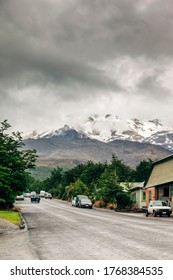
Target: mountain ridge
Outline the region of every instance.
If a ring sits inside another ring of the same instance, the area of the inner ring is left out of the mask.
[[[95,115],[90,116],[85,120],[83,122],[77,123],[73,126],[70,126],[66,124],[62,127],[57,129],[51,129],[46,131],[40,132],[34,131],[31,133],[24,135],[24,140],[31,139],[47,138],[56,137],[69,137],[72,139],[94,139],[104,143],[110,142],[116,140],[126,140],[138,142],[143,143],[148,143],[157,145],[169,150],[170,152],[173,151],[173,129],[162,124],[162,122],[158,119],[154,119],[146,121],[142,121],[136,118],[129,119],[125,120],[121,119],[117,116],[115,116],[108,114],[104,116],[100,116],[95,114]]]
[[[79,164],[84,164],[89,161],[98,162],[110,162],[113,154],[115,155],[126,164],[132,167],[136,167],[142,160],[148,160],[146,159],[157,160],[170,155],[170,151],[164,148],[159,146],[146,143],[142,143],[133,141],[123,140],[116,140],[108,142],[102,142],[95,139],[85,138],[80,138],[72,139],[64,136],[59,137],[56,136],[49,138],[29,139],[24,141],[26,149],[36,149],[39,156],[37,161],[37,165],[44,166],[51,166],[72,167]]]

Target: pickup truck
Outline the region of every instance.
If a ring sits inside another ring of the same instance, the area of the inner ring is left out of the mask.
[[[169,218],[172,212],[171,206],[170,208],[165,201],[157,200],[152,200],[154,201],[150,201],[148,207],[147,206],[146,216],[150,215],[148,214],[153,214],[155,218],[158,214],[159,216],[166,215],[167,215]]]

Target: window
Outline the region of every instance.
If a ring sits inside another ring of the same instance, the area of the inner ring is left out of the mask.
[[[147,192],[143,191],[142,196],[142,201],[146,201],[146,193]]]
[[[164,191],[163,196],[165,197],[169,197],[169,189],[170,188],[166,187],[162,190]]]
[[[135,204],[136,202],[136,193],[132,193],[132,199]]]
[[[173,195],[173,184],[171,184],[170,187],[170,197],[172,197]]]

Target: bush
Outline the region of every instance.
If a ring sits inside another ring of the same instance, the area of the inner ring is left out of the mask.
[[[107,207],[111,210],[115,209],[116,207],[117,206],[113,203],[108,203]]]
[[[105,204],[103,200],[97,200],[96,202],[95,200],[94,206],[98,208],[105,207]]]
[[[132,204],[133,204],[133,202],[129,194],[125,192],[121,192],[116,195],[117,207],[119,209],[131,208]]]

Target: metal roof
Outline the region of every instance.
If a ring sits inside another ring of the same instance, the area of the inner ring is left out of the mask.
[[[161,185],[166,183],[173,182],[173,154],[170,155],[170,156],[160,159],[153,163],[151,171],[149,176],[145,183],[145,188],[153,187],[159,185]]]

